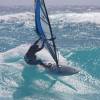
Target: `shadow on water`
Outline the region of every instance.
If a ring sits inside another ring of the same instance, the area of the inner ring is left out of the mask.
[[[57,92],[55,93],[52,89],[53,87],[56,83],[58,81],[62,84],[63,84],[68,87],[69,87],[75,91],[77,91],[74,87],[69,84],[66,83],[59,79],[59,77],[51,75],[50,75],[45,71],[41,71],[37,68],[38,67],[34,65],[32,66],[24,64],[22,65],[25,66],[22,72],[22,74],[23,82],[20,84],[19,85],[18,89],[17,87],[16,90],[13,95],[14,100],[23,100],[23,99],[28,97],[32,97],[35,98],[33,97],[39,98],[37,97],[44,98],[44,94],[46,99],[46,96],[51,98],[52,99],[57,98],[54,100],[61,100],[61,98],[62,96],[57,94]]]
[[[47,75],[43,73],[38,70],[37,70],[36,66],[25,66],[24,70],[23,68],[22,76],[24,81],[22,83],[16,90],[13,95],[14,100],[21,100],[25,98],[26,97],[33,97],[31,96],[35,97],[33,96],[37,97],[35,96],[39,97],[37,96],[42,97],[44,97],[44,95],[50,95],[51,98],[52,96],[58,98],[58,100],[59,100],[59,97],[55,94],[51,92],[50,91],[50,90],[52,87],[56,82],[56,80],[52,79],[50,79]]]

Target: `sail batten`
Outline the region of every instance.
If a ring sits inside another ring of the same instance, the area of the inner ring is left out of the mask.
[[[41,38],[42,41],[45,41],[45,47],[46,47],[53,58],[54,60],[58,67],[58,61],[56,47],[55,42],[53,38],[54,38],[52,31],[52,29],[48,15],[48,14],[45,4],[44,0],[35,0],[35,22],[37,35]],[[51,39],[51,41],[46,40],[48,39]]]
[[[46,21],[41,17],[42,20],[48,25],[49,25],[47,21]]]

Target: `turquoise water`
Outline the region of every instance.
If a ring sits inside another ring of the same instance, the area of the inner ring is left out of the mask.
[[[60,77],[62,76],[55,76],[47,73],[43,70],[36,67],[38,66],[33,66],[27,65],[24,61],[23,57],[25,53],[29,47],[28,43],[34,43],[34,41],[39,37],[37,37],[35,32],[34,31],[34,14],[30,12],[24,11],[25,12],[20,12],[9,14],[4,14],[0,16],[0,52],[1,50],[0,57],[0,99],[3,100],[3,99],[8,100],[99,100],[100,96],[100,54],[100,20],[100,12],[92,12],[94,11],[81,13],[72,12],[66,13],[68,12],[58,11],[54,14],[52,13],[50,16],[51,23],[52,25],[53,31],[57,39],[56,42],[58,48],[61,53],[66,59],[70,65],[80,69],[80,73],[72,76]]]

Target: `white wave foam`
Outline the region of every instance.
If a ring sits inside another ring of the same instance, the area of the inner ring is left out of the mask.
[[[30,18],[34,15],[32,13],[28,12],[24,13],[19,13],[15,14],[5,15],[0,16],[0,20],[5,20],[6,21],[10,20],[15,21],[19,19],[20,20],[25,20]]]
[[[22,45],[6,52],[2,53],[0,53],[0,68],[3,73],[3,71],[3,69],[5,73],[6,71],[6,73],[7,78],[6,76],[5,78],[9,79],[5,82],[10,85],[6,85],[9,86],[8,89],[9,89],[11,93],[15,91],[13,87],[12,89],[10,86],[12,85],[14,87],[18,87],[16,86],[20,87],[18,83],[18,82],[22,81],[22,73],[23,73],[25,74],[26,77],[27,72],[26,70],[26,74],[24,69],[24,72],[23,72],[23,68],[25,68],[27,65],[26,66],[22,60],[23,56],[24,56],[24,55],[27,51],[30,46],[31,45],[24,44],[26,45]],[[90,83],[90,86],[89,86],[86,79],[87,79],[87,76],[90,80],[91,77],[86,74],[87,73],[81,72],[80,74],[72,76],[66,77],[59,77],[57,78],[53,77],[56,79],[56,83],[54,83],[54,84],[49,91],[51,91],[55,93],[59,92],[57,93],[61,94],[60,93],[64,94],[62,93],[67,93],[69,96],[69,93],[72,97],[75,94],[94,94],[98,92],[99,91],[95,89],[95,85],[93,88]],[[29,77],[31,77],[30,75],[35,75],[35,77],[29,78],[29,80],[31,79],[33,83],[31,84],[27,84],[33,88],[34,91],[35,87],[37,90],[37,88],[41,90],[45,90],[46,87],[49,87],[47,86],[53,82],[53,81],[49,79],[47,81],[47,77],[46,80],[44,76],[45,75],[41,76],[42,75],[40,72],[41,79],[39,79],[39,73],[35,74],[37,73],[33,73],[35,71],[33,69],[32,73],[34,74],[30,74],[28,73]],[[38,54],[38,56],[42,56],[43,59],[43,57],[47,59],[48,59],[48,53],[46,56],[46,51],[44,50],[42,51],[40,51],[42,52]],[[18,61],[16,61],[10,62],[9,58],[10,59],[15,59],[16,57],[18,58],[19,56],[19,59]],[[73,91],[75,90],[71,89],[75,87],[77,90],[78,91]],[[7,95],[7,96],[9,95],[8,92],[4,91]],[[0,95],[4,96],[5,95],[0,92]],[[13,75],[11,74],[16,73],[17,70],[18,73]],[[93,82],[93,79],[91,79],[90,82]],[[23,83],[23,85],[25,85],[26,90],[26,84]],[[73,99],[75,98],[71,99],[71,100],[75,100]],[[64,59],[63,57],[62,61]],[[98,86],[100,85],[98,84],[97,84]],[[51,61],[50,57],[49,58]],[[32,67],[27,67],[30,68]],[[21,61],[19,61],[20,60],[21,59]],[[19,74],[20,72],[20,76]],[[3,75],[5,74],[1,74]],[[85,78],[85,82],[84,80]],[[25,80],[25,77],[24,78]],[[41,91],[40,92],[41,94]]]
[[[0,16],[0,22],[3,23],[15,23],[20,24],[20,23],[24,24],[28,26],[32,25],[34,20],[34,14],[33,14],[29,12],[24,12],[26,13],[20,13],[7,15]]]
[[[88,13],[67,13],[57,14],[52,16],[52,19],[56,19],[56,21],[67,22],[76,22],[74,23],[79,22],[77,23],[84,22],[89,22],[93,23],[100,24],[100,12],[90,12]]]
[[[3,53],[0,53],[0,57],[1,61],[0,62],[4,60],[5,61],[3,62],[8,61],[8,59],[15,59],[17,56],[17,58],[20,57],[20,58],[24,57],[25,53],[26,53],[30,46],[30,44],[24,44],[26,45],[22,45],[20,46],[15,48]],[[41,51],[37,53],[37,57],[44,61],[45,62],[54,62],[54,61],[51,56],[46,49],[45,49],[41,50]],[[60,54],[59,55],[60,63],[64,64],[65,65],[68,63],[64,57]]]
[[[87,13],[88,12],[84,13],[63,13],[57,14],[59,13],[52,15],[50,15],[50,17],[53,21],[52,20],[53,23],[60,22],[62,23],[69,22],[69,23],[72,22],[78,23],[87,22],[93,23],[100,24],[100,12],[91,12]],[[25,24],[25,25],[29,27],[30,25],[32,27],[33,26],[34,18],[34,14],[30,12],[24,12],[26,13],[21,13],[6,15],[0,16],[0,23],[2,23],[7,22],[7,23],[11,22],[12,24],[12,22],[16,23],[21,22]]]

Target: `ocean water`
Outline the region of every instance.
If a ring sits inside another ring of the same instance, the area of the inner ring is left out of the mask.
[[[69,65],[74,66],[80,69],[80,73],[79,73],[75,75],[63,77],[64,76],[55,76],[46,72],[40,68],[40,69],[33,65],[33,66],[28,65],[25,63],[23,58],[25,53],[28,49],[31,43],[32,44],[38,38],[35,32],[34,31],[35,27],[34,22],[34,13],[30,10],[23,7],[23,8],[18,7],[17,9],[1,7],[3,9],[2,10],[0,14],[0,100],[100,100],[100,10],[96,8],[87,7],[83,9],[82,7],[77,7],[72,9],[71,7],[67,8],[67,9],[51,11],[50,15],[50,19],[52,26],[54,35],[57,37],[56,42],[58,49],[63,56],[67,61]],[[40,56],[42,57],[46,54],[44,53],[45,54]]]

